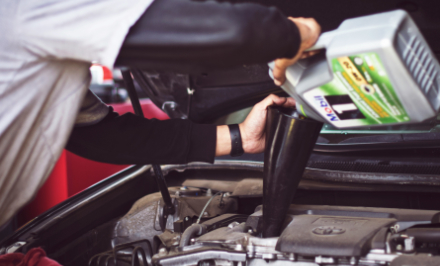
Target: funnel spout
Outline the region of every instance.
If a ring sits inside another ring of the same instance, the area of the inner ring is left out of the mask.
[[[263,195],[263,238],[279,236],[282,225],[284,221],[287,210],[293,199],[294,194],[296,190],[323,124],[314,120],[306,118],[298,113],[296,110],[277,107],[270,107],[268,110],[268,117],[266,127],[266,140],[264,164]]]

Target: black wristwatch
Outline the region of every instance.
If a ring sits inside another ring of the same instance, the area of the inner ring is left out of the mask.
[[[230,131],[231,139],[231,151],[230,156],[234,157],[241,156],[244,152],[242,144],[242,140],[240,132],[239,125],[237,124],[231,124],[233,125],[228,125]]]

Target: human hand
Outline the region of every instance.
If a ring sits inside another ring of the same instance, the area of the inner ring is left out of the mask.
[[[268,107],[274,105],[292,108],[295,106],[295,100],[292,98],[281,97],[271,94],[253,107],[244,122],[239,125],[244,153],[260,153],[264,151],[265,145],[265,130],[267,115],[267,111]],[[231,141],[229,129],[227,125],[217,126],[216,156],[220,156],[230,154],[231,150]]]
[[[288,66],[292,65],[300,59],[302,59],[312,55],[316,53],[316,51],[310,52],[306,52],[304,51],[311,47],[315,44],[319,37],[321,30],[320,26],[315,19],[311,18],[296,18],[288,17],[294,23],[295,23],[299,30],[301,37],[301,44],[299,48],[298,52],[295,57],[288,59],[284,58],[275,60],[275,65],[272,71],[275,85],[280,86],[285,83],[285,72]]]
[[[243,147],[245,153],[260,153],[264,151],[265,145],[265,139],[267,112],[268,107],[274,105],[293,108],[295,105],[295,100],[292,98],[280,97],[276,95],[271,94],[259,103],[255,105],[243,123],[239,124],[242,139]]]
[[[243,123],[239,124],[240,132],[242,140],[243,149],[245,153],[259,153],[264,151],[265,145],[265,130],[267,115],[267,107],[274,105],[290,108],[295,107],[295,100],[292,98],[281,97],[271,94],[255,105]],[[229,129],[227,125],[217,126],[216,156],[228,155],[231,151],[231,139]]]

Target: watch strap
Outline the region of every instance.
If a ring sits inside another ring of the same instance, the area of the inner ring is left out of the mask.
[[[231,124],[233,125],[228,125],[230,131],[231,141],[231,151],[230,155],[233,157],[241,156],[244,152],[242,142],[239,126],[238,124]]]

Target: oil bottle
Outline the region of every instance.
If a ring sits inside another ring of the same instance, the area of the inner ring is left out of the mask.
[[[439,89],[440,83],[440,65],[415,23],[405,11],[397,10],[388,12],[345,20],[335,31],[323,33],[312,50],[319,49],[324,50],[316,56],[299,61],[294,65],[289,67],[286,72],[286,83],[281,87],[297,101],[297,110],[305,116],[334,126],[338,128],[368,127],[380,125],[391,125],[405,123],[417,123],[435,117],[440,107]]]

